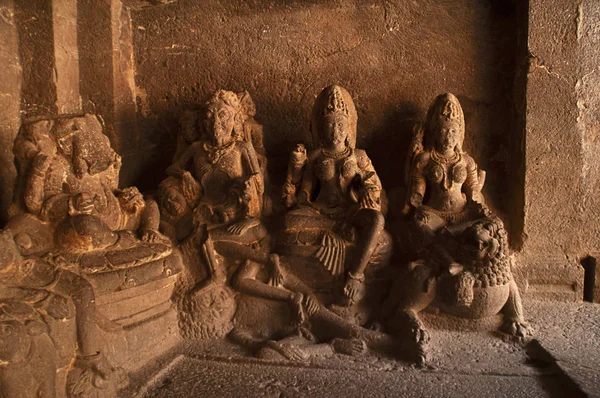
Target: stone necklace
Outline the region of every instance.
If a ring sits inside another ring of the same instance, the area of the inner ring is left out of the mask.
[[[322,147],[322,152],[325,157],[337,160],[347,157],[350,153],[351,149],[347,146],[344,151],[338,152],[337,153],[329,151],[323,148]]]
[[[462,159],[462,155],[458,151],[454,151],[453,155],[449,157],[441,156],[434,147],[431,153],[431,158],[436,164],[434,169],[436,174],[440,173],[441,177],[442,187],[445,191],[449,191],[453,184],[453,179],[448,177],[447,169],[460,162]],[[451,166],[449,167],[445,167],[446,165]]]

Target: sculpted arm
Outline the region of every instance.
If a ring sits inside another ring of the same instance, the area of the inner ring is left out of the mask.
[[[381,199],[382,185],[380,180],[371,161],[365,151],[356,149],[357,163],[360,169],[360,176],[364,185],[364,193],[360,199],[363,202],[362,207],[371,208],[380,211],[381,207]]]
[[[477,165],[469,155],[465,156],[467,172],[467,178],[464,185],[464,190],[468,200],[474,202],[481,202],[482,198],[481,190],[483,186],[483,179],[485,175],[484,171],[479,172]],[[480,173],[483,178],[480,179]]]
[[[409,205],[416,208],[421,207],[426,190],[426,180],[424,171],[429,159],[429,155],[427,152],[423,152],[418,155],[412,168],[410,191],[408,194]]]
[[[282,192],[282,197],[287,208],[289,208],[296,204],[297,198],[296,196],[298,187],[302,180],[302,175],[307,159],[306,150],[303,144],[298,144],[291,154],[288,164],[288,170],[285,183],[284,184]]]
[[[167,175],[177,177],[182,177],[185,172],[187,171],[186,168],[193,158],[196,148],[197,147],[193,144],[188,147],[185,150],[173,163],[172,165],[167,168],[166,173]]]
[[[245,175],[247,176],[247,180],[253,181],[256,186],[258,195],[262,195],[264,192],[264,177],[261,171],[256,153],[254,149],[250,144],[243,145],[243,155],[245,171]]]
[[[303,172],[300,192],[298,196],[298,203],[306,203],[310,202],[315,181],[315,176],[313,170],[314,165],[317,156],[314,152],[309,155],[308,160]]]
[[[32,161],[31,169],[27,177],[24,195],[24,202],[29,212],[37,215],[41,210],[45,197],[45,177],[52,160],[42,153],[38,153]]]

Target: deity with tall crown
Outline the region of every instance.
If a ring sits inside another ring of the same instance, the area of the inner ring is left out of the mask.
[[[425,125],[415,130],[407,165],[407,192],[404,210],[409,219],[406,237],[400,246],[412,248],[420,259],[410,263],[406,275],[398,279],[382,312],[392,318],[388,323],[390,329],[401,334],[408,332],[420,343],[427,342],[427,335],[417,313],[432,304],[448,313],[465,318],[483,318],[502,312],[504,316],[503,331],[521,337],[532,333],[524,318],[520,295],[511,270],[514,261],[510,253],[506,231],[502,222],[486,205],[481,191],[485,180],[485,171],[479,170],[475,161],[463,149],[465,122],[462,108],[458,100],[452,93],[438,95],[429,109]]]
[[[304,276],[305,281],[316,290],[332,293],[329,298],[322,298],[323,302],[338,305],[342,311],[362,301],[367,292],[366,288],[382,265],[386,264],[391,254],[391,241],[384,230],[383,199],[383,188],[371,161],[364,150],[356,148],[357,130],[357,113],[351,96],[344,88],[334,85],[324,89],[317,98],[313,108],[311,126],[313,151],[307,152],[302,143],[293,151],[290,159],[287,178],[283,191],[284,202],[290,209],[285,217],[284,230],[278,245],[278,252],[304,259],[304,268],[317,269],[319,277]]]

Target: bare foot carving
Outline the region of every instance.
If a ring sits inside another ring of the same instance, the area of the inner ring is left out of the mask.
[[[259,353],[258,357],[262,359],[278,359],[273,355],[273,351],[279,354],[284,358],[288,360],[295,361],[304,361],[309,357],[304,353],[302,349],[295,345],[287,343],[282,343],[270,340],[265,343],[265,347],[263,347]]]
[[[352,356],[356,356],[364,354],[367,352],[367,346],[365,342],[361,339],[353,338],[355,339],[343,339],[337,338],[332,341],[332,344],[335,352],[343,354]]]
[[[304,298],[304,294],[296,292],[292,294],[290,302],[289,302],[292,313],[295,318],[295,322],[297,326],[304,324],[307,318],[304,308],[303,304]]]
[[[525,322],[521,321],[521,322],[513,320],[508,320],[500,327],[500,331],[507,334],[518,337],[528,337],[532,335],[534,331],[530,325]]]

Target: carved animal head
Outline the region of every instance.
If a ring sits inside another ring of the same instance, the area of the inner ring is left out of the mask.
[[[505,254],[507,249],[506,244],[505,231],[502,225],[497,221],[485,218],[476,222],[464,230],[461,236],[461,249],[466,257],[471,263],[476,262],[483,262],[498,257],[502,254]]]
[[[21,363],[27,360],[32,348],[32,337],[37,336],[47,331],[47,326],[42,321],[39,315],[30,304],[23,302],[5,302],[0,304],[0,365]]]
[[[8,319],[2,320],[2,316],[0,316],[0,365],[4,363],[13,364],[25,362],[32,348],[32,337],[40,334],[47,330],[44,324],[38,321],[28,320],[24,321],[13,319]]]
[[[124,189],[119,193],[118,198],[121,209],[128,213],[133,214],[137,213],[141,209],[145,206],[144,198],[136,187],[129,187]]]
[[[52,130],[52,133],[63,155],[72,162],[74,171],[77,176],[81,178],[86,174],[95,175],[103,172],[111,168],[116,170],[111,170],[112,174],[116,174],[116,177],[112,175],[108,177],[112,179],[118,178],[118,174],[120,170],[120,158],[112,148],[107,136],[103,132],[103,126],[100,119],[96,116],[91,114],[87,114],[83,116],[69,117],[58,118]]]

